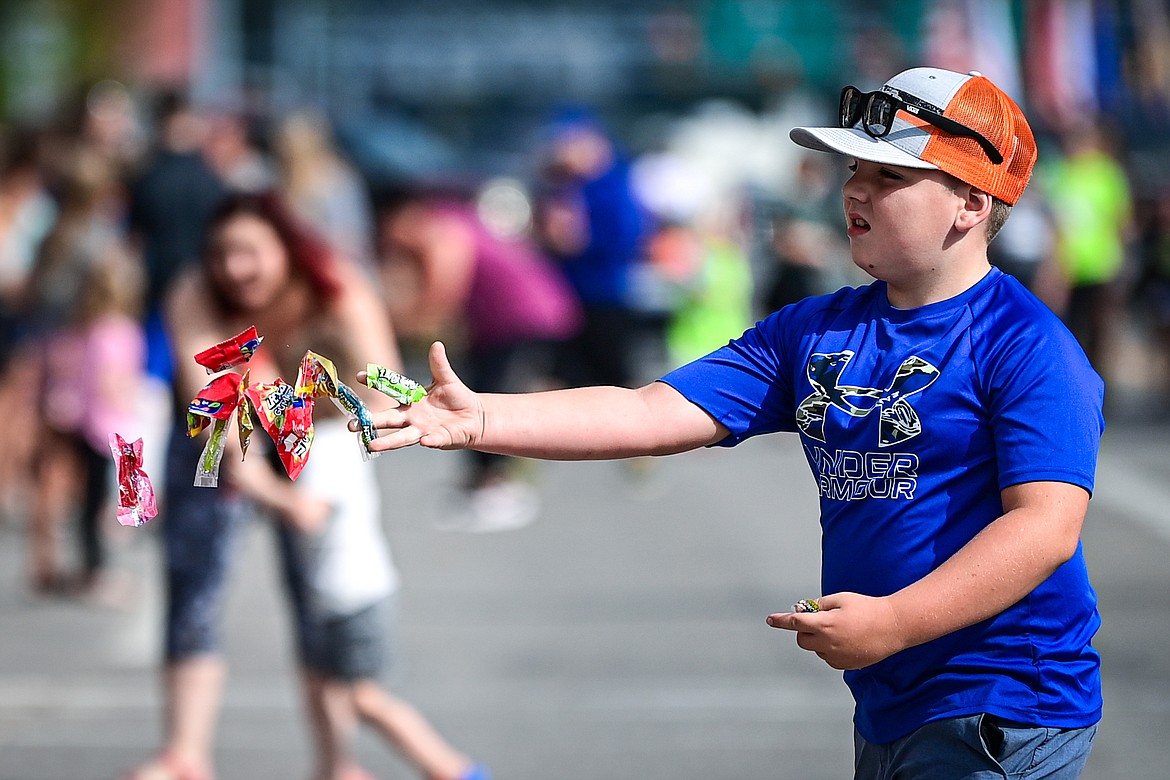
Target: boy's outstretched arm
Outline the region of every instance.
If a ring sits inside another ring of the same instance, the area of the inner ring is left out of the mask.
[[[727,429],[668,385],[658,381],[637,389],[613,387],[589,387],[534,393],[502,394],[475,393],[462,383],[449,364],[443,344],[433,343],[429,356],[433,382],[426,397],[417,403],[373,414],[375,425],[382,433],[371,445],[371,450],[382,451],[418,444],[436,449],[472,449],[508,455],[561,460],[602,459],[677,453],[718,442],[728,434]]]

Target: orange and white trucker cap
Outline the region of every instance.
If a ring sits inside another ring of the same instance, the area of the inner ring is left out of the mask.
[[[905,71],[888,80],[881,90],[936,112],[973,130],[986,138],[1003,156],[1002,163],[994,164],[975,139],[948,133],[904,110],[897,111],[888,133],[882,138],[872,137],[859,123],[853,127],[797,127],[790,131],[790,138],[797,144],[815,150],[838,153],[866,161],[904,167],[941,170],[1012,205],[1017,202],[1028,183],[1037,154],[1034,136],[1021,110],[1011,98],[988,79],[977,72],[964,74],[936,68],[921,67]]]

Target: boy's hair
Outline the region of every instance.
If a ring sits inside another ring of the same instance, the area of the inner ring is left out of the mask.
[[[986,222],[986,233],[987,243],[990,243],[1000,231],[1010,215],[1012,206],[998,198],[994,198],[990,214]]]
[[[842,93],[841,127],[796,127],[789,133],[793,141],[808,148],[837,153],[880,164],[943,171],[1011,205],[1017,202],[1028,182],[1038,153],[1034,136],[1021,110],[1008,95],[979,73],[962,74],[937,68],[914,68],[894,76],[876,93],[863,93],[848,86]],[[876,107],[886,111],[869,111]]]
[[[1003,227],[1010,215],[1012,206],[1000,198],[992,196],[992,203],[989,215],[984,224],[986,243],[990,244]],[[948,175],[951,189],[955,190],[965,184],[956,177]]]

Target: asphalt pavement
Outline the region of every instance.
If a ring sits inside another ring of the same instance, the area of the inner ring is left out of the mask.
[[[461,454],[410,449],[372,461],[386,491],[386,528],[404,583],[395,690],[418,706],[456,745],[492,766],[496,780],[692,780],[770,778],[834,780],[851,776],[851,701],[838,674],[763,622],[766,615],[817,593],[819,559],[814,488],[794,436],[771,436],[728,450],[710,450],[633,463],[532,463],[527,470],[544,503],[539,519],[527,528],[487,535],[436,530],[463,463]],[[23,528],[0,526],[0,780],[110,780],[156,750],[161,736],[161,700],[157,680],[161,601],[156,527],[109,529],[115,564],[135,580],[129,602],[116,609],[31,596],[25,584]],[[1169,775],[1163,749],[1170,726],[1170,462],[1164,425],[1121,423],[1107,432],[1084,541],[1105,622],[1096,643],[1105,660],[1106,714],[1085,779],[1161,780]],[[311,761],[288,642],[288,624],[275,573],[271,529],[257,522],[239,552],[225,621],[231,671],[219,731],[217,760],[220,780],[306,779]],[[368,731],[357,745],[363,762],[380,778],[413,778],[410,769]]]

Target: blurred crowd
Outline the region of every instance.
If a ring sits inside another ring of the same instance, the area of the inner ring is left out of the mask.
[[[10,523],[28,524],[30,586],[38,591],[116,600],[119,586],[107,575],[105,548],[112,470],[106,439],[111,432],[148,439],[148,465],[158,471],[173,401],[173,354],[161,313],[174,280],[206,252],[208,215],[231,193],[272,192],[376,290],[408,362],[436,337],[448,343],[476,390],[504,390],[568,384],[608,383],[631,386],[721,345],[760,317],[794,300],[867,281],[852,265],[841,224],[839,187],[845,172],[834,157],[791,149],[785,131],[816,109],[790,105],[765,118],[723,103],[707,103],[636,138],[619,138],[598,114],[577,108],[553,114],[531,145],[527,177],[371,179],[342,152],[327,116],[306,108],[271,117],[193,105],[178,91],[139,96],[117,82],[102,82],[89,88],[61,120],[35,127],[0,127],[0,390],[9,419],[0,459],[0,508]],[[1116,394],[1138,386],[1158,400],[1170,393],[1170,191],[1135,194],[1110,128],[1084,122],[1049,137],[1033,185],[991,248],[994,262],[1021,279],[1066,320]],[[536,514],[535,498],[507,459],[474,455],[447,522],[493,530],[522,526]],[[774,187],[759,187],[760,171],[771,172]]]
[[[823,88],[829,70],[868,90],[916,60],[965,72],[973,61],[1020,100],[1038,132],[1040,159],[1027,191],[990,247],[992,263],[1018,278],[1065,320],[1106,382],[1106,418],[1153,420],[1170,401],[1170,187],[1160,174],[1170,120],[1170,14],[1164,2],[950,2],[851,4],[714,0],[703,13],[675,9],[651,14],[650,37],[618,46],[604,31],[642,29],[605,6],[576,17],[507,7],[492,30],[516,48],[500,54],[475,3],[441,3],[438,10],[364,4],[317,4],[261,4],[270,13],[241,13],[239,72],[275,95],[212,95],[232,47],[220,42],[204,74],[147,71],[141,85],[101,80],[27,124],[0,122],[0,407],[5,410],[0,461],[0,525],[26,535],[28,590],[103,608],[130,607],[144,586],[167,591],[164,744],[130,778],[210,778],[218,695],[223,685],[216,623],[240,497],[277,530],[319,763],[316,779],[369,780],[347,762],[356,721],[374,725],[430,778],[484,779],[487,771],[451,746],[379,682],[394,632],[393,621],[372,608],[392,605],[398,575],[382,535],[379,487],[338,416],[320,421],[314,464],[294,485],[255,440],[247,464],[230,449],[219,488],[194,488],[191,470],[202,444],[184,440],[184,411],[204,377],[191,352],[251,323],[270,339],[252,368],[290,377],[306,347],[336,359],[347,383],[367,360],[385,362],[427,383],[426,348],[441,338],[466,384],[491,393],[588,384],[639,385],[728,342],[761,317],[799,299],[870,281],[851,261],[840,202],[847,161],[792,145],[790,127],[834,123],[837,94]],[[536,521],[541,509],[530,466],[510,458],[467,451],[435,527],[458,532],[510,531]],[[119,567],[111,433],[145,441],[146,468],[160,496],[160,518],[141,532],[162,537],[165,581]],[[449,132],[465,140],[477,165],[461,172],[396,119],[422,107],[432,102],[487,129]],[[1,64],[8,108],[47,100],[51,61],[13,56]],[[328,61],[339,71],[317,80],[326,44],[298,45],[307,29],[336,36]],[[117,16],[94,4],[64,4],[87,8],[76,27],[100,32]],[[345,102],[371,84],[382,97],[347,115]],[[599,108],[542,106],[581,94],[601,96]],[[407,163],[390,174],[370,156],[378,148]],[[182,46],[136,46],[163,63]],[[122,3],[143,14],[185,4]],[[554,68],[563,41],[586,42]],[[649,66],[610,71],[622,56]],[[629,478],[639,480],[648,464],[632,460]],[[31,53],[52,36],[26,35]],[[175,77],[184,88],[147,87]],[[327,620],[308,614],[325,603]]]
[[[471,385],[484,391],[569,383],[632,384],[645,378],[654,363],[696,356],[745,328],[751,319],[753,284],[745,242],[745,203],[731,200],[712,213],[679,202],[678,165],[664,154],[635,162],[592,114],[573,110],[554,118],[533,158],[533,180],[443,181],[421,178],[372,185],[338,148],[328,119],[309,109],[263,118],[194,106],[179,92],[165,91],[144,100],[114,81],[90,87],[61,121],[35,127],[3,127],[0,138],[0,390],[11,415],[0,460],[0,506],[7,521],[28,528],[28,581],[33,591],[115,604],[127,597],[128,582],[106,564],[114,470],[107,441],[111,433],[146,439],[148,473],[165,473],[166,432],[184,407],[186,388],[176,381],[174,343],[164,311],[178,279],[209,256],[209,219],[227,198],[243,193],[272,194],[375,291],[408,358],[439,337],[458,353]],[[446,521],[456,528],[498,530],[524,525],[536,515],[535,497],[507,459],[473,454]]]

